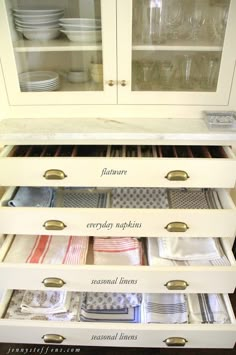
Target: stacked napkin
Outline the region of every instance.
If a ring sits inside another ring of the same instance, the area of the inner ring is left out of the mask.
[[[127,322],[136,323],[140,322],[141,309],[142,295],[133,293],[108,293],[96,292],[94,293],[90,292],[84,294],[84,296],[81,309],[80,318],[81,321],[90,322],[96,321],[103,322]]]
[[[54,207],[58,207],[81,208],[103,208],[107,207],[108,199],[108,193],[97,190],[92,189],[70,188],[60,188],[56,190],[55,195]]]
[[[187,298],[189,313],[189,323],[228,323],[230,322],[226,307],[223,299],[222,295],[218,294],[187,294]]]
[[[97,265],[139,265],[143,264],[142,260],[143,258],[143,254],[142,243],[136,238],[124,237],[118,238],[114,237],[110,238],[106,238],[94,237],[93,248],[94,264]]]
[[[88,237],[70,236],[35,235],[16,235],[10,248],[3,262],[12,263],[33,263],[56,264],[85,264],[86,262],[89,239]]]
[[[162,323],[166,324],[177,323],[188,323],[188,314],[186,298],[184,294],[162,294],[145,294],[144,298],[143,311],[143,316],[146,323]]]
[[[53,197],[54,193],[53,189],[48,187],[19,187],[16,192],[12,199],[8,201],[8,205],[12,207],[50,207],[53,201]]]
[[[37,320],[60,321],[78,321],[81,303],[80,294],[76,292],[54,291],[33,291],[15,290],[12,296],[6,313],[4,317],[6,318],[26,320]]]

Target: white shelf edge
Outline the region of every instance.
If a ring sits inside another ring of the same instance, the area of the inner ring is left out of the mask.
[[[44,42],[40,41],[33,41],[21,40],[13,43],[13,45],[15,52],[37,52],[70,51],[95,51],[102,50],[102,44],[81,44],[74,42],[70,42],[66,40],[57,40]]]
[[[132,48],[133,51],[159,51],[192,51],[196,52],[200,51],[215,52],[220,52],[222,51],[222,47],[220,46],[212,46],[202,45],[198,46],[186,45],[133,45]]]

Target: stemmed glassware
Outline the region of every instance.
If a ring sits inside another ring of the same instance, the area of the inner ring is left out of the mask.
[[[167,38],[170,39],[179,39],[180,35],[181,26],[183,23],[184,19],[183,12],[184,8],[183,4],[184,5],[182,0],[165,0],[164,16],[165,30],[167,34]]]
[[[193,11],[189,16],[189,22],[191,26],[191,32],[190,36],[191,40],[195,41],[199,40],[200,35],[202,30],[202,26],[205,24],[206,18],[206,12],[203,2],[198,0],[196,3],[196,5],[193,10]]]
[[[228,9],[227,7],[219,6],[217,8],[216,6],[214,13],[212,17],[212,25],[213,33],[214,37],[219,44],[222,44],[224,37],[227,22],[228,14]]]

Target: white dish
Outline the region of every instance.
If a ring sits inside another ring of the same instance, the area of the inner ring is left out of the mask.
[[[22,15],[32,15],[39,14],[37,15],[46,14],[53,14],[64,13],[64,9],[60,8],[56,9],[47,9],[43,8],[41,9],[37,8],[39,9],[13,9],[12,8],[14,16],[15,14]]]
[[[96,19],[78,18],[61,18],[60,21],[61,24],[67,24],[80,25],[86,27],[92,27],[101,26],[101,19]]]
[[[49,20],[53,21],[58,20],[63,17],[63,12],[55,14],[50,14],[32,15],[22,15],[14,14],[14,17],[18,20],[27,22],[30,21],[30,22],[35,21],[42,21]]]
[[[70,41],[82,43],[96,43],[101,42],[102,36],[101,31],[69,31],[61,30],[61,32],[65,34],[68,38]]]
[[[63,24],[59,22],[63,29],[67,31],[94,31],[101,30],[101,26],[97,26],[95,27],[91,26],[87,26],[87,27],[82,25],[70,24]]]
[[[59,80],[59,76],[58,73],[51,71],[30,71],[28,72],[24,72],[20,74],[19,73],[19,78],[20,82],[25,83],[36,83],[40,84],[41,83],[47,83],[56,81],[54,80]]]
[[[17,30],[19,31],[23,34],[26,39],[33,40],[47,41],[49,40],[56,39],[60,34],[60,29],[58,28],[54,29],[29,29]]]
[[[17,25],[26,26],[31,26],[35,27],[36,26],[53,25],[57,25],[59,24],[58,20],[52,20],[54,21],[50,20],[36,21],[35,20],[29,21],[25,21],[15,20],[15,24]]]

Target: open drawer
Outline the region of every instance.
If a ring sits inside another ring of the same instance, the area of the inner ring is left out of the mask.
[[[187,237],[212,237],[216,238],[227,237],[234,238],[236,230],[236,209],[228,191],[221,189],[214,191],[219,208],[195,208],[191,209],[181,208],[110,208],[109,195],[105,197],[106,203],[105,208],[37,207],[9,207],[8,204],[15,193],[15,188],[9,188],[3,196],[1,200],[0,215],[0,233],[5,234],[41,234],[68,235],[93,236],[131,236],[135,237],[146,236],[154,237],[177,236],[183,235]]]
[[[11,291],[6,291],[3,295],[0,306],[0,312],[2,319],[0,319],[0,341],[8,343],[15,342],[15,343],[54,344],[89,346],[131,347],[145,347],[162,348],[183,346],[185,348],[233,348],[235,343],[236,323],[234,313],[228,295],[224,294],[223,296],[229,319],[229,323],[219,324],[150,324],[138,323],[134,324],[126,323],[110,323],[67,321],[47,321],[39,319],[35,320],[3,319],[4,315],[11,297]]]
[[[1,175],[0,180],[2,186],[108,186],[112,187],[118,186],[179,187],[202,187],[231,188],[235,186],[236,168],[235,156],[230,147],[212,146],[155,146],[103,145],[45,146],[30,146],[6,146],[0,156]]]
[[[11,249],[14,245],[13,241],[15,237],[9,234],[6,238],[0,251],[0,261],[1,287],[8,289],[36,289],[41,290],[54,289],[58,289],[74,291],[119,292],[126,292],[128,286],[130,292],[173,293],[221,293],[225,292],[229,293],[233,293],[236,285],[236,263],[231,248],[229,238],[221,239],[221,245],[228,263],[218,262],[212,263],[207,266],[154,266],[144,265],[126,266],[122,265],[93,265],[93,259],[92,246],[88,251],[86,265],[64,264],[56,264],[36,263],[35,260],[30,263],[19,261],[19,256],[20,251]],[[7,257],[10,253],[18,258],[16,262],[9,262]],[[32,236],[27,236],[30,245]],[[34,249],[34,255],[39,251]],[[18,241],[16,246],[20,247]],[[24,236],[17,236],[20,238]]]

